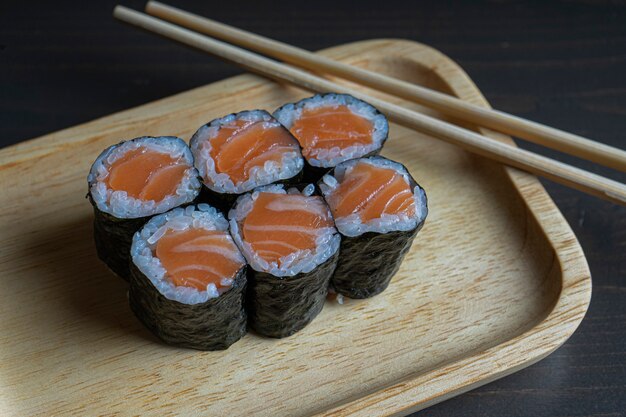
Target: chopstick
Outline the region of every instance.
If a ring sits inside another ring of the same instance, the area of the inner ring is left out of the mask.
[[[169,21],[184,27],[203,33],[315,72],[325,72],[426,106],[463,121],[482,126],[535,143],[625,172],[626,172],[626,151],[548,126],[503,112],[475,105],[451,96],[414,84],[343,63],[315,54],[303,49],[249,32],[155,1],[148,1],[145,9],[147,13]]]
[[[122,6],[116,6],[113,13],[116,18],[149,31],[217,56],[251,71],[274,80],[286,82],[312,91],[323,92],[333,91],[350,94],[370,103],[388,116],[391,121],[449,142],[469,151],[494,160],[544,177],[567,186],[616,203],[626,205],[626,185],[597,175],[495,140],[385,101],[324,79],[301,70],[183,28]]]

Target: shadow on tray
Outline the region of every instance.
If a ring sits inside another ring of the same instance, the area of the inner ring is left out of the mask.
[[[128,333],[156,342],[156,338],[141,325],[129,308],[127,295],[128,283],[110,271],[103,262],[98,259],[93,238],[92,213],[72,219],[64,223],[60,222],[49,228],[36,230],[26,245],[29,262],[34,270],[31,276],[40,281],[34,284],[40,287],[45,287],[46,304],[51,307],[58,303],[55,314],[51,314],[48,320],[74,320],[78,326],[91,326],[93,331],[109,333],[113,332]],[[55,323],[50,323],[53,329]]]

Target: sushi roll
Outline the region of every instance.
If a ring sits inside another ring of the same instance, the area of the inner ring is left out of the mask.
[[[289,336],[302,329],[314,319],[322,309],[327,293],[329,281],[337,262],[340,237],[333,223],[332,216],[322,197],[313,195],[315,188],[311,183],[301,190],[276,184],[257,189],[240,197],[229,213],[231,233],[249,264],[247,306],[249,326],[261,335],[277,338]]]
[[[193,202],[199,193],[201,186],[190,149],[182,139],[163,135],[162,137],[140,137],[114,145],[104,150],[94,162],[88,176],[88,197],[94,209],[94,235],[98,256],[112,270],[127,281],[129,273],[129,254],[133,234],[152,216],[163,213],[175,207]]]
[[[267,112],[262,110],[251,110],[228,115],[214,120],[203,126],[195,133],[190,141],[190,146],[195,159],[195,163],[204,184],[202,199],[226,212],[239,195],[255,188],[277,182],[295,183],[300,180],[304,163],[298,142],[282,125]]]
[[[392,277],[398,270],[415,237],[424,224],[428,212],[426,193],[415,181],[403,165],[380,156],[374,156],[340,163],[333,171],[322,178],[318,185],[333,214],[336,226],[342,236],[339,261],[330,285],[338,293],[351,298],[367,298],[380,293],[386,289]]]
[[[131,308],[140,321],[159,338],[172,345],[203,350],[224,350],[241,338],[246,332],[246,314],[244,308],[246,280],[246,262],[228,231],[228,222],[220,212],[206,204],[176,209],[153,218],[139,231],[134,235],[131,250],[132,259],[129,298]]]
[[[329,93],[315,96],[284,105],[274,112],[274,117],[290,131],[298,140],[302,148],[302,153],[307,162],[305,180],[315,182],[325,173],[343,161],[379,153],[388,135],[389,128],[387,118],[371,105],[350,95]]]

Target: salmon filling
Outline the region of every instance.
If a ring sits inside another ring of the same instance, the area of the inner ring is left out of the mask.
[[[364,223],[379,218],[384,215],[403,215],[409,217],[414,217],[416,213],[416,204],[412,189],[403,176],[394,169],[373,165],[359,160],[351,169],[346,171],[337,188],[331,193],[326,198],[333,214],[336,219],[356,214]]]
[[[333,227],[333,221],[328,208],[321,197],[296,194],[282,194],[263,192],[258,195],[251,210],[243,221],[241,228],[244,241],[248,243],[256,254],[268,263],[277,263],[280,268],[283,258],[304,250],[315,251],[317,246],[317,238],[325,228]]]
[[[322,149],[329,150],[336,147],[342,149],[355,145],[371,145],[373,141],[374,126],[372,122],[354,113],[345,105],[334,105],[332,106],[323,106],[312,108],[304,108],[300,116],[294,122],[290,130],[300,143],[303,149],[303,154],[306,158],[315,157]]]
[[[166,197],[175,193],[189,166],[182,156],[176,159],[167,154],[144,147],[139,148],[126,152],[123,156],[112,163],[109,169],[109,175],[104,181],[108,188],[114,191],[125,191],[129,197],[147,201],[161,201]]]
[[[219,291],[229,287],[238,271],[244,266],[233,239],[227,231],[209,230],[201,228],[191,228],[186,230],[180,231],[169,229],[156,243],[155,254],[159,259],[163,267],[167,271],[167,275],[174,285],[194,288],[200,291],[206,290],[209,284],[214,284]]]
[[[297,146],[288,131],[278,124],[264,121],[256,121],[237,119],[226,125],[222,125],[216,136],[211,139],[211,148],[210,155],[216,161],[215,168],[217,173],[226,173],[234,183],[240,183],[250,178],[250,172],[253,167],[261,167],[268,161],[272,161],[278,164],[282,164],[282,159],[286,153],[297,151]]]

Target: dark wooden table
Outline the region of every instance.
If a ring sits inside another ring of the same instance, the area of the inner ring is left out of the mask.
[[[523,2],[366,1],[354,2],[326,1],[216,2],[172,0],[172,4],[278,39],[313,50],[362,39],[390,37],[411,39],[432,45],[460,62],[495,107],[619,147],[626,146],[626,2],[561,1],[530,4]],[[115,1],[75,1],[33,2],[4,0],[0,6],[0,146],[5,146],[240,73],[237,68],[123,25],[110,18]],[[480,416],[617,416],[626,413],[626,209],[593,198],[546,181],[545,185],[574,230],[586,254],[593,274],[593,297],[588,315],[572,338],[548,358],[520,372],[420,412],[425,416],[469,415]],[[542,151],[549,156],[626,181],[626,176],[557,153]],[[141,10],[143,1],[122,1],[127,5]],[[533,151],[538,147],[520,143]]]

